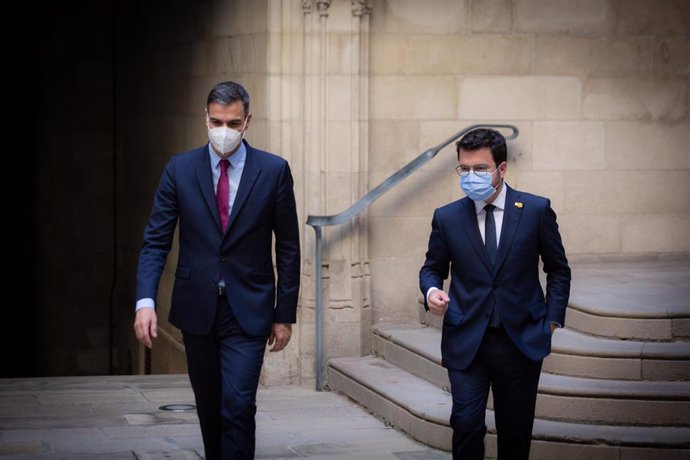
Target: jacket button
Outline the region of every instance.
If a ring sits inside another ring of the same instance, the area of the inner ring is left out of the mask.
[[[225,257],[222,257],[220,258],[221,262],[225,262]]]

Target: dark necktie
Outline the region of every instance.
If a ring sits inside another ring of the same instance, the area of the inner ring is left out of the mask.
[[[492,264],[495,264],[497,249],[497,240],[495,220],[493,213],[495,206],[491,204],[487,204],[484,208],[486,212],[485,225],[485,244],[489,258]],[[499,327],[501,323],[500,316],[496,307],[495,299],[492,295],[493,301],[489,322],[490,327]]]
[[[227,169],[230,163],[227,159],[222,159],[220,162],[220,177],[218,183],[216,196],[218,211],[223,232],[224,234],[228,226],[229,214],[229,180],[227,172]]]
[[[495,206],[491,204],[487,204],[484,208],[486,212],[485,225],[485,244],[489,258],[489,259],[493,265],[495,262],[497,250],[497,240],[495,220],[493,213]]]

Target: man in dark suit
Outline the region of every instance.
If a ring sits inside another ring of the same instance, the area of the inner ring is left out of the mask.
[[[253,148],[242,139],[250,124],[249,96],[242,86],[232,81],[215,85],[208,96],[206,112],[210,143],[185,153],[173,156],[163,172],[146,229],[137,272],[137,309],[134,327],[138,339],[149,348],[157,334],[157,321],[154,306],[159,280],[172,243],[175,226],[179,221],[179,261],[176,269],[169,322],[182,330],[190,379],[194,391],[207,459],[250,459],[254,457],[256,394],[267,340],[274,352],[282,350],[290,340],[291,324],[295,323],[300,276],[299,233],[292,179],[288,163],[282,158]],[[272,259],[272,237],[275,241],[276,283]]]
[[[529,455],[538,383],[543,358],[550,353],[552,335],[555,328],[563,325],[570,287],[570,271],[553,210],[548,199],[515,190],[505,185],[507,150],[504,136],[491,129],[477,129],[468,133],[457,143],[458,165],[461,187],[467,197],[435,210],[426,260],[420,272],[420,287],[426,299],[425,307],[433,313],[444,316],[442,335],[442,365],[448,369],[453,402],[450,422],[453,430],[453,459],[484,459],[485,413],[489,389],[492,388],[498,443],[498,459],[527,459]],[[541,286],[538,273],[540,257],[547,277],[545,296]],[[448,277],[449,267],[451,275],[449,294],[443,291],[443,281]]]

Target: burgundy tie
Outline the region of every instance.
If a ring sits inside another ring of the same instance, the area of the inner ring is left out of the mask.
[[[225,233],[228,225],[229,215],[229,180],[227,170],[230,162],[226,159],[222,159],[220,162],[220,176],[217,187],[216,200],[223,233]]]

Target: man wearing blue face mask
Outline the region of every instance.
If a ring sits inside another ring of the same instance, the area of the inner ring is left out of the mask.
[[[485,416],[489,387],[492,391],[496,424],[499,459],[528,459],[539,378],[543,358],[550,353],[552,332],[564,324],[569,295],[571,275],[553,210],[548,199],[512,189],[505,182],[507,151],[505,139],[499,132],[489,129],[477,129],[468,133],[457,143],[458,163],[456,171],[460,177],[460,185],[467,197],[435,210],[426,260],[420,272],[420,287],[426,299],[425,307],[434,314],[444,316],[442,336],[442,364],[448,370],[453,401],[450,423],[453,430],[453,459],[483,460],[484,456]],[[538,274],[540,257],[547,277],[545,294],[542,288]],[[443,282],[451,271],[450,292],[443,291]]]

